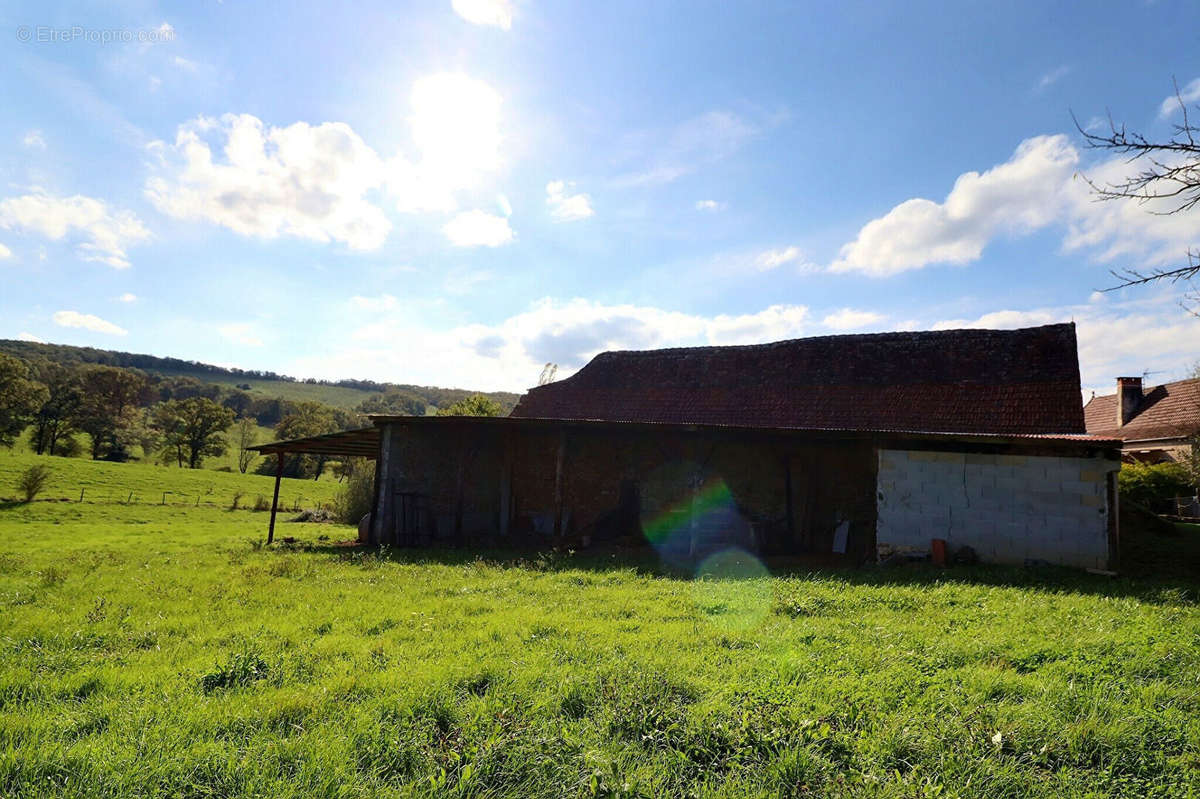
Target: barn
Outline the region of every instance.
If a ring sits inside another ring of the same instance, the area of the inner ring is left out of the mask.
[[[846,564],[958,551],[997,563],[1045,562],[1087,568],[1116,569],[1118,552],[1115,476],[1121,442],[1085,433],[1074,325],[1062,324],[1015,330],[957,330],[828,336],[759,344],[602,353],[567,379],[528,390],[508,418],[375,416],[370,429],[262,446],[267,453],[369,454],[377,459],[375,504],[367,535],[370,543],[401,547],[592,546],[615,542],[650,545],[667,561],[684,563],[733,547],[769,556],[801,556]]]

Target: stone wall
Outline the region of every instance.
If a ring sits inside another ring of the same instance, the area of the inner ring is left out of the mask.
[[[881,557],[896,552],[929,552],[933,538],[946,539],[951,552],[963,546],[972,547],[982,561],[1020,564],[1029,559],[1085,568],[1107,568],[1109,564],[1108,474],[1121,468],[1118,461],[1095,458],[989,454],[885,449],[879,450],[876,541]]]

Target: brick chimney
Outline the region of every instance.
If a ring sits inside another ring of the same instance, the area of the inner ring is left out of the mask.
[[[1142,377],[1117,377],[1117,426],[1120,427],[1128,423],[1136,413],[1141,403],[1143,396]]]

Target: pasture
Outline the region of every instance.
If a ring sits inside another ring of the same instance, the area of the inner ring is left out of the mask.
[[[768,574],[749,555],[707,563],[697,577],[662,573],[648,554],[368,552],[337,545],[351,527],[281,522],[278,535],[296,539],[291,545],[263,548],[266,514],[228,509],[233,492],[269,493],[270,478],[125,464],[51,460],[57,474],[47,497],[75,499],[83,479],[95,499],[0,506],[0,795],[116,797],[635,796],[960,796],[1003,797],[1192,796],[1200,789],[1200,610],[1195,583],[1095,577],[1061,570],[974,568]],[[337,484],[286,480],[282,495],[327,502]],[[0,455],[0,496],[12,492],[17,465],[32,457]],[[159,503],[163,479],[187,501]],[[121,502],[129,492],[152,501]]]

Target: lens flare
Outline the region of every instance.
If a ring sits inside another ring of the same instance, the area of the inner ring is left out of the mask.
[[[742,632],[756,627],[770,614],[772,595],[768,570],[756,556],[740,548],[730,548],[715,553],[704,559],[696,570],[692,591],[695,604],[705,619],[724,632]]]
[[[682,498],[654,517],[643,523],[643,531],[649,542],[661,550],[681,537],[688,538],[694,525],[715,514],[722,514],[733,507],[732,494],[724,481],[717,478],[706,481],[693,494]]]

